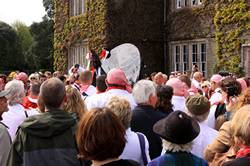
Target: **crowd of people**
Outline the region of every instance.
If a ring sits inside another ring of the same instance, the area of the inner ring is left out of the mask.
[[[164,166],[168,165],[175,166],[237,166],[247,166],[250,162],[250,91],[248,78],[237,78],[226,72],[221,72],[213,75],[207,80],[199,70],[190,75],[179,73],[172,73],[168,76],[160,72],[153,72],[150,77],[139,80],[132,86],[128,81],[124,71],[118,68],[111,69],[106,75],[98,75],[75,64],[66,76],[58,71],[53,73],[49,72],[28,74],[24,72],[11,73],[10,75],[0,74],[0,166],[53,166],[57,165],[68,166],[138,166]]]

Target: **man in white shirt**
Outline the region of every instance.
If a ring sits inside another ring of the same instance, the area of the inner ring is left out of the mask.
[[[185,111],[185,94],[187,93],[185,87],[186,86],[185,83],[180,80],[181,79],[175,78],[171,78],[171,79],[167,81],[166,85],[171,86],[173,89],[173,95],[172,99],[173,109],[175,111],[179,110],[180,111]]]
[[[198,91],[198,89],[202,90],[202,89],[200,85],[201,81],[202,81],[203,75],[201,72],[195,72],[193,76],[192,83],[197,89]]]
[[[92,85],[91,85],[93,81],[93,76],[91,71],[85,70],[85,71],[81,73],[79,77],[80,83],[80,93],[84,96],[91,96],[95,94],[96,94],[97,90],[96,92],[96,87],[95,87]]]
[[[194,141],[193,147],[191,152],[195,155],[204,159],[204,151],[208,144],[212,143],[213,140],[217,137],[218,133],[217,131],[207,126],[204,122],[207,118],[209,113],[210,106],[210,102],[209,101],[205,96],[199,95],[195,95],[187,97],[186,101],[187,113],[191,116],[198,121],[200,128],[200,132],[198,136]]]
[[[210,80],[211,86],[211,90],[214,91],[214,92],[211,97],[209,101],[210,101],[211,105],[215,105],[215,104],[220,102],[222,99],[221,88],[220,90],[219,85],[222,79],[222,76],[218,75],[220,74],[216,74],[212,76]]]
[[[106,92],[86,98],[85,103],[87,105],[87,109],[89,110],[96,107],[104,107],[109,99],[114,96],[121,96],[126,98],[130,103],[130,104],[132,111],[136,105],[137,105],[131,93],[131,89],[130,85],[129,85],[126,77],[124,71],[118,68],[114,68],[109,71],[107,75],[106,82],[108,88],[107,88]]]

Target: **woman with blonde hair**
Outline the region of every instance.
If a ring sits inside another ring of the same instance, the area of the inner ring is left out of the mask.
[[[233,138],[234,145],[238,150],[236,153],[236,159],[234,160],[223,163],[222,166],[249,166],[250,160],[250,114],[249,109],[250,111],[250,105],[246,105],[244,106],[236,112],[231,122],[231,126]]]
[[[78,120],[80,120],[84,113],[86,113],[86,108],[84,102],[80,93],[77,89],[72,87],[73,86],[68,85],[67,87],[66,85],[66,91],[67,101],[65,106],[65,110],[70,113]]]
[[[231,121],[226,121],[228,122],[224,122],[224,123],[219,130],[219,134],[217,138],[214,140],[212,144],[208,145],[205,151],[204,152],[205,159],[210,162],[211,162],[216,159],[215,158],[216,154],[224,153],[228,151],[231,146],[232,135],[231,126]],[[235,110],[232,110],[232,117],[234,117],[234,114],[242,107],[246,105],[250,104],[250,88],[247,88],[238,99],[237,104],[235,104]]]

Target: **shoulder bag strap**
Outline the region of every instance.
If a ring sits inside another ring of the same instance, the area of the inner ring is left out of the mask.
[[[143,162],[145,166],[148,164],[147,155],[146,157],[145,148],[145,140],[143,135],[137,132],[137,137],[138,135],[141,150]]]

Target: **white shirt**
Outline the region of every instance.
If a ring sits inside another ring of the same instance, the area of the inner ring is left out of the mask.
[[[209,114],[207,120],[205,122],[207,125],[208,126],[213,129],[215,129],[215,121],[216,123],[215,119],[216,121],[215,117],[215,113],[217,106],[218,105],[212,105],[210,108]]]
[[[193,79],[192,78],[192,82],[194,86],[198,89],[202,89],[200,86],[200,84],[197,80]]]
[[[3,113],[2,116],[2,121],[7,127],[8,125],[8,131],[11,137],[12,141],[13,141],[16,135],[17,130],[19,126],[26,118],[25,111],[24,113],[25,109],[21,104],[15,104],[17,105],[9,106],[8,105],[9,110],[8,111]],[[40,114],[36,111],[32,110],[28,110],[27,112],[28,116],[33,116],[31,115]]]
[[[128,91],[119,89],[111,89],[106,92],[96,95],[91,96],[86,98],[85,103],[87,107],[88,111],[89,110],[96,107],[104,107],[111,97],[116,96],[120,96],[126,98],[129,102],[132,110],[134,109],[137,104],[136,103],[133,96]]]
[[[120,157],[122,159],[128,159],[136,161],[142,165],[142,166],[144,165],[141,152],[140,144],[139,140],[138,135],[129,128],[126,131],[126,135],[125,137],[127,141],[127,142],[123,151]],[[145,143],[145,150],[146,156],[148,160],[149,161],[150,161],[149,150],[149,144],[147,139],[145,135],[141,133],[144,137]]]
[[[97,88],[92,85],[90,85],[85,92],[88,96],[92,96],[92,95],[96,94],[97,90],[95,89]]]
[[[222,100],[222,96],[221,92],[218,92],[222,89],[218,88],[215,90],[215,94],[214,92],[209,100],[211,105],[215,104],[216,103],[221,101]]]
[[[175,111],[179,110],[185,112],[186,111],[185,100],[186,100],[184,96],[173,96],[172,99],[173,110]]]
[[[195,155],[204,159],[204,151],[207,146],[207,145],[211,144],[216,137],[217,137],[218,133],[219,132],[209,127],[203,122],[199,122],[200,130],[200,131],[199,135],[195,138],[191,152],[192,153]]]

